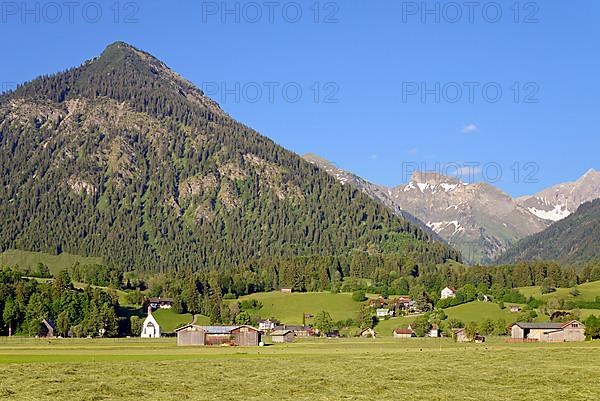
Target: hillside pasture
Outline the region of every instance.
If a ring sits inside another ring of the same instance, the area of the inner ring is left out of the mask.
[[[361,305],[361,303],[353,301],[351,293],[335,293],[323,292],[293,293],[270,292],[266,293],[258,293],[246,296],[240,298],[240,300],[249,300],[254,299],[260,301],[263,305],[261,309],[249,311],[251,314],[263,318],[275,318],[286,324],[302,324],[302,318],[304,313],[315,315],[323,310],[329,312],[334,320],[340,320],[352,318],[356,318]],[[311,319],[307,319],[307,323],[311,322]]]
[[[8,250],[0,254],[0,266],[8,266],[12,267],[17,265],[22,269],[27,267],[33,271],[36,267],[38,263],[46,264],[53,275],[73,265],[77,262],[82,265],[103,264],[102,258],[92,257],[87,257],[65,253],[58,255],[52,255],[47,253],[16,250]]]
[[[507,304],[505,309],[501,309],[497,303],[489,302],[474,301],[445,309],[443,310],[449,318],[457,319],[465,323],[471,321],[480,322],[487,319],[497,320],[501,318],[505,319],[508,324],[514,322],[519,314],[510,312],[508,305]]]
[[[378,339],[320,340],[264,347],[176,347],[174,338],[155,340],[134,339],[102,340],[66,340],[0,339],[0,398],[16,401],[34,400],[39,401],[62,399],[87,401],[96,400],[132,400],[149,399],[163,401],[176,399],[199,400],[257,401],[267,399],[284,399],[301,401],[366,400],[398,400],[400,394],[410,394],[410,400],[473,400],[502,401],[515,398],[522,401],[553,400],[596,400],[600,398],[600,382],[596,379],[600,366],[600,342],[546,344],[508,344],[490,341],[485,344],[461,344],[442,339],[416,340]]]
[[[542,294],[541,287],[537,286],[529,287],[521,287],[517,289],[527,297],[533,297],[547,301],[551,299],[563,298],[589,302],[595,301],[596,297],[600,297],[600,281],[590,282],[581,284],[576,287],[580,294],[577,296],[570,295],[572,288],[557,288],[556,291],[546,294]]]
[[[154,317],[160,326],[162,332],[173,332],[177,328],[193,322],[193,315],[188,313],[186,314],[178,314],[172,309],[158,309],[152,313]],[[198,324],[206,324],[207,320],[202,319],[201,321],[197,321]]]

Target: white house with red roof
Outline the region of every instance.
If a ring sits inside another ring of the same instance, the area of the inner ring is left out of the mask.
[[[443,299],[452,298],[456,296],[456,289],[451,287],[445,287],[441,292],[441,299]]]

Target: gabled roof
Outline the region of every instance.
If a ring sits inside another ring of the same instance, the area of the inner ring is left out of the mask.
[[[242,325],[212,326],[203,326],[190,324],[179,328],[174,331],[177,332],[193,327],[196,330],[200,331],[201,330],[208,334],[228,334],[237,329],[246,327],[255,331],[259,331],[257,329],[251,326],[246,325]]]
[[[542,323],[520,322],[515,323],[509,327],[517,326],[523,329],[527,329],[554,330],[565,328],[573,323],[578,323],[583,326],[581,323],[575,320],[563,323],[556,323],[546,322]]]
[[[448,289],[452,291],[454,293],[458,292],[457,291],[454,287],[445,287],[442,291],[446,289]]]
[[[411,334],[411,335],[415,332],[411,329],[397,328],[393,330],[394,333],[399,334]]]
[[[271,333],[271,336],[283,336],[292,333],[292,331],[288,330],[276,330]]]
[[[153,303],[172,303],[175,301],[171,298],[163,298],[157,297],[159,298],[148,298],[148,302]]]

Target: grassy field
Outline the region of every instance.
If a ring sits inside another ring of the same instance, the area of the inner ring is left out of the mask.
[[[518,314],[511,313],[507,304],[506,309],[500,309],[498,303],[474,301],[469,303],[464,304],[448,308],[444,310],[448,317],[460,320],[464,322],[474,321],[479,322],[485,319],[497,320],[500,318],[504,318],[508,324],[509,323],[513,322]]]
[[[267,293],[260,293],[254,294],[240,298],[240,300],[249,299],[255,299],[261,302],[264,306],[259,310],[250,312],[263,318],[275,318],[287,324],[301,324],[303,313],[309,313],[315,315],[323,310],[329,312],[334,320],[339,320],[351,318],[356,318],[358,312],[362,303],[353,301],[350,293],[329,293],[325,292],[313,293],[297,293],[287,294],[279,292],[271,292]],[[310,322],[309,318],[306,322]]]
[[[79,400],[204,400],[251,401],[268,399],[337,401],[342,400],[487,400],[599,400],[600,384],[596,375],[600,367],[600,342],[570,344],[505,344],[497,341],[484,344],[458,344],[448,340],[404,340],[382,339],[323,340],[256,348],[177,348],[174,339],[148,340],[135,339],[103,340],[64,340],[0,339],[0,399],[45,401],[58,399]]]
[[[497,303],[475,301],[468,303],[445,309],[444,310],[448,317],[461,320],[463,322],[468,322],[472,321],[479,322],[488,318],[495,321],[503,317],[508,325],[516,320],[517,314],[510,313],[508,306],[504,309],[500,309]],[[405,328],[416,318],[412,317],[399,317],[380,321],[375,329],[379,336],[391,336],[393,329],[398,327]]]
[[[102,258],[86,257],[64,253],[57,255],[51,255],[46,253],[15,250],[8,250],[0,254],[0,266],[13,266],[17,265],[22,268],[27,267],[33,270],[40,262],[48,266],[48,267],[53,275],[64,269],[71,266],[75,263],[78,262],[83,265],[90,264],[102,264]]]
[[[192,322],[193,318],[192,314],[177,314],[171,309],[159,309],[152,313],[156,320],[159,324],[162,332],[173,332],[177,328],[185,325]],[[198,324],[206,324],[208,319],[206,317],[206,321],[203,321],[203,319],[197,321]]]
[[[600,281],[596,281],[594,282],[586,283],[576,286],[580,293],[576,298],[570,295],[571,288],[559,288],[554,292],[547,294],[541,294],[541,287],[521,287],[517,289],[527,297],[532,296],[535,298],[546,300],[557,298],[573,299],[581,301],[594,301],[596,297],[600,296]]]

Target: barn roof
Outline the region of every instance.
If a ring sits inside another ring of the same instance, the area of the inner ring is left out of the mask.
[[[276,330],[271,333],[271,336],[282,336],[286,335],[290,333],[292,333],[292,331],[288,330]]]
[[[413,334],[414,332],[413,330],[409,329],[399,328],[397,328],[392,331],[397,334]]]
[[[515,325],[523,329],[559,329],[563,327],[564,323],[540,323],[522,322],[518,322],[513,325]]]

